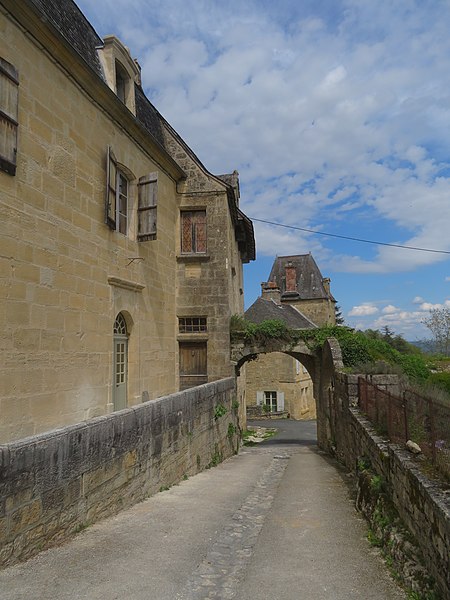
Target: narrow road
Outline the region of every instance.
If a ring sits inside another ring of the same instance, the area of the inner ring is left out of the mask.
[[[256,447],[246,448],[237,456],[82,532],[71,542],[43,553],[28,562],[0,572],[0,600],[204,600],[208,599],[265,600],[386,600],[405,599],[406,595],[391,579],[379,555],[366,540],[366,525],[353,508],[343,473],[315,447],[315,422],[271,421],[266,425],[278,427],[279,435]]]

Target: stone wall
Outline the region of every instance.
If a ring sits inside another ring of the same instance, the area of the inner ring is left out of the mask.
[[[334,378],[334,392],[331,396],[330,412],[331,432],[329,447],[333,449],[339,459],[352,471],[360,475],[361,467],[369,464],[375,482],[377,481],[403,523],[412,535],[420,550],[427,570],[434,580],[442,598],[450,599],[450,497],[443,487],[428,479],[421,471],[413,456],[398,446],[388,443],[377,435],[369,422],[362,416],[357,408],[357,376],[336,372]],[[391,391],[395,391],[396,381],[392,375],[376,375],[377,383]],[[360,485],[362,480],[360,476],[357,478]]]
[[[237,451],[240,437],[234,378],[229,378],[174,394],[105,416],[5,445],[0,446],[0,565],[7,565],[29,558],[41,550],[66,539],[89,524],[134,504],[153,494],[230,456]]]

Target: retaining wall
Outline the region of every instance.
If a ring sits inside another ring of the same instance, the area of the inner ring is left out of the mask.
[[[0,565],[5,566],[30,557],[45,548],[62,541],[89,524],[124,509],[202,469],[232,455],[237,450],[239,441],[239,428],[236,399],[235,379],[228,378],[171,395],[105,416],[5,445],[0,446]]]
[[[436,584],[443,598],[450,600],[450,491],[446,491],[443,486],[433,482],[422,473],[412,455],[398,446],[388,443],[377,435],[369,422],[363,417],[355,406],[357,402],[357,393],[356,376],[336,372],[334,379],[334,392],[332,398],[331,414],[332,432],[330,443],[339,459],[353,472],[358,473],[358,465],[368,461],[374,473],[381,477],[387,493],[402,521],[413,535],[422,553],[425,565]],[[396,384],[391,376],[378,375],[380,385],[388,387]],[[386,380],[383,385],[383,376]]]

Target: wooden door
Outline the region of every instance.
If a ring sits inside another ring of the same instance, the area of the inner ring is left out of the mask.
[[[182,390],[208,382],[207,371],[207,346],[206,342],[180,342],[179,351],[180,381],[180,390]]]

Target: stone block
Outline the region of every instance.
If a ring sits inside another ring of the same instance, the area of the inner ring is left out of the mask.
[[[11,515],[11,533],[14,537],[32,525],[37,523],[41,517],[42,511],[41,500],[36,499],[13,512]]]

